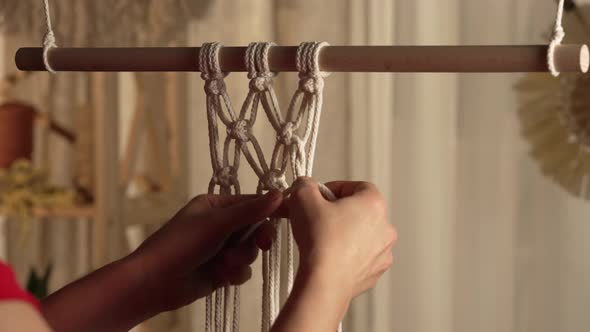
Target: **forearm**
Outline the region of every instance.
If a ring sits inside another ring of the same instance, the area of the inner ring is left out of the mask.
[[[49,332],[50,330],[46,323],[39,314],[30,304],[19,301],[5,301],[0,303],[0,331],[16,331],[39,332]]]
[[[351,292],[346,289],[336,275],[326,268],[322,270],[313,269],[303,266],[299,269],[293,290],[271,331],[274,332],[292,332],[299,331],[316,332],[336,331],[340,321],[342,320],[349,305],[351,297]]]
[[[127,258],[108,265],[65,287],[48,297],[42,304],[43,313],[52,328],[57,332],[82,331],[88,332],[109,331],[127,331],[140,322],[156,314],[151,310],[147,296],[148,291],[142,289],[141,277],[140,272],[133,258]]]

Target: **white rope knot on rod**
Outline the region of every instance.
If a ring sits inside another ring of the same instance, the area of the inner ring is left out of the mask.
[[[548,52],[548,66],[550,71],[552,75],[556,77],[560,75],[560,73],[556,66],[555,57],[556,50],[557,46],[561,45],[566,35],[562,23],[563,19],[564,9],[565,0],[560,0],[558,4],[555,25],[552,39],[549,45]]]
[[[50,11],[49,4],[48,0],[44,0],[44,7],[46,22],[46,26],[47,30],[44,36],[43,41],[43,60],[46,70],[51,73],[55,74],[56,72],[52,67],[49,60],[50,51],[55,48],[57,48],[56,39],[55,34],[52,27]]]

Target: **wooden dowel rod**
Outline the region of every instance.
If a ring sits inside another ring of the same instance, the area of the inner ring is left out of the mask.
[[[530,45],[528,46],[329,46],[324,48],[320,56],[320,63],[322,70],[331,72],[547,72],[547,45]],[[50,62],[56,71],[139,72],[173,72],[198,71],[198,47],[186,48],[56,48],[50,52]],[[588,47],[584,45],[561,45],[556,50],[556,59],[557,69],[562,72],[587,72],[589,64]],[[273,47],[269,54],[271,69],[278,72],[296,71],[295,62],[296,47]],[[42,48],[20,48],[16,54],[16,65],[20,70],[35,71],[43,71]],[[244,59],[245,47],[224,47],[220,54],[222,70],[232,72],[245,71]]]

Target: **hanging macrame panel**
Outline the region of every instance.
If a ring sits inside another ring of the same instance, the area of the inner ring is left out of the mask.
[[[320,71],[318,60],[320,50],[327,43],[311,42],[301,44],[297,52],[297,68],[299,72],[299,83],[285,113],[281,112],[280,105],[273,87],[273,79],[276,74],[270,71],[267,57],[273,43],[250,43],[244,59],[248,69],[249,91],[240,109],[235,109],[227,92],[225,80],[227,73],[222,72],[219,60],[219,52],[222,47],[219,43],[203,43],[199,58],[199,66],[205,83],[206,105],[211,160],[213,172],[208,188],[208,193],[241,194],[238,172],[243,158],[258,177],[257,194],[272,190],[286,190],[293,179],[300,176],[311,176],[323,102],[324,73]],[[292,289],[294,274],[294,243],[289,224],[278,219],[268,220],[274,228],[275,240],[270,251],[263,253],[262,315],[261,319],[262,331],[269,331],[280,310],[281,256],[281,227],[286,227],[286,280],[288,293]],[[228,287],[217,291],[206,299],[205,331],[239,331],[240,287]],[[253,132],[253,127],[257,121],[268,121],[276,134],[276,141],[271,153],[265,153]],[[226,133],[224,138],[220,139],[220,130]]]

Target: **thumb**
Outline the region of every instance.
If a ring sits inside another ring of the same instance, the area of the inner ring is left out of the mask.
[[[288,204],[290,212],[293,213],[304,211],[312,212],[320,209],[325,202],[325,199],[320,191],[317,183],[309,177],[299,177],[292,186],[292,192],[289,198]]]
[[[217,215],[216,219],[216,223],[222,227],[224,232],[233,232],[241,229],[246,226],[254,224],[264,219],[269,217],[279,208],[282,203],[282,193],[278,191],[271,191],[266,194],[255,199],[247,200],[241,202],[222,209]]]

